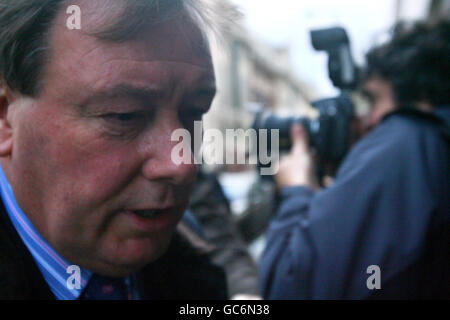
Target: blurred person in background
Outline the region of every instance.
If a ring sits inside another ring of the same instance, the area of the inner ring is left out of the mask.
[[[257,268],[255,263],[250,255],[246,244],[243,240],[233,218],[229,203],[215,174],[211,173],[207,173],[203,170],[199,170],[198,177],[192,192],[189,209],[200,225],[196,228],[197,233],[205,242],[203,247],[208,249],[212,262],[224,269],[227,276],[229,298],[238,300],[247,299],[261,299],[260,287]]]
[[[364,119],[366,136],[353,149],[341,166],[334,184],[327,190],[314,190],[313,164],[305,131],[300,126],[292,127],[293,146],[290,154],[281,161],[276,180],[283,200],[267,232],[267,246],[261,261],[260,270],[264,297],[268,299],[420,299],[439,298],[446,299],[450,298],[450,251],[450,152],[449,148],[450,100],[450,22],[442,21],[433,25],[419,23],[411,26],[399,25],[389,43],[373,49],[367,54],[367,70],[363,87],[372,104],[371,113]]]

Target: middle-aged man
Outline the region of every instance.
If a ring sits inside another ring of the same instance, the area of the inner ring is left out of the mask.
[[[268,232],[266,250],[261,263],[264,297],[274,299],[363,299],[367,298],[408,299],[450,298],[450,152],[449,148],[450,102],[450,23],[444,21],[432,26],[417,24],[411,29],[400,28],[389,43],[373,50],[368,54],[368,72],[364,87],[371,99],[373,108],[365,122],[372,131],[354,147],[340,168],[334,184],[328,189],[317,193],[313,190],[312,163],[304,130],[300,126],[293,129],[294,145],[290,155],[282,162],[276,179],[281,189],[282,202]]]
[[[170,158],[172,148],[171,133],[178,128],[192,129],[194,120],[199,120],[208,109],[215,94],[215,79],[205,31],[206,13],[213,11],[202,1],[145,0],[140,1],[122,0],[77,1],[51,0],[0,0],[0,148],[1,166],[0,181],[2,204],[0,219],[0,298],[15,299],[169,299],[176,298],[207,299],[226,298],[225,282],[222,271],[211,265],[204,256],[198,255],[178,236],[173,237],[176,226],[187,206],[191,187],[195,180],[196,166],[187,164],[175,165]],[[71,16],[65,12],[70,4],[80,7],[81,29],[68,27]]]

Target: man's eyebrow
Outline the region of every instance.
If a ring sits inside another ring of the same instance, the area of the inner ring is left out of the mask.
[[[121,83],[116,85],[94,92],[82,103],[78,105],[81,109],[85,109],[90,104],[103,99],[112,99],[122,97],[128,97],[143,101],[159,101],[175,93],[175,88],[167,89],[166,90],[160,87],[154,87],[146,86],[144,87]],[[187,94],[183,99],[194,99],[203,98],[212,99],[215,97],[217,90],[215,84],[212,85],[208,84],[207,85],[203,85],[193,90],[193,92]]]
[[[89,100],[93,100],[97,98],[112,98],[122,96],[131,96],[140,98],[151,99],[162,99],[167,93],[166,91],[160,88],[156,87],[141,87],[135,86],[128,84],[119,84],[112,87],[93,93],[89,99]]]
[[[93,93],[88,100],[93,100],[100,97],[101,98],[107,97],[108,98],[112,98],[120,96],[132,96],[146,98],[157,99],[161,99],[170,95],[174,92],[174,88],[170,90],[166,90],[162,88],[158,87],[141,87],[128,84],[119,84],[109,88]],[[206,85],[198,88],[193,91],[193,96],[215,96],[217,91],[216,86],[214,85]]]

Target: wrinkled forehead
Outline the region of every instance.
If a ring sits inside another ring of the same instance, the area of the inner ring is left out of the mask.
[[[161,60],[187,62],[207,67],[212,64],[208,39],[183,5],[167,5],[167,3],[181,3],[181,1],[171,0],[159,1],[143,0],[139,1],[113,0],[92,1],[78,0],[69,3],[62,7],[55,22],[50,43],[51,47],[58,44],[58,40],[73,38],[72,44],[77,45],[76,41],[89,38],[115,48],[129,44],[139,43],[147,58],[150,52],[154,60]],[[68,20],[72,17],[66,9],[74,4],[80,8],[80,30],[72,30],[67,27]],[[141,10],[141,2],[155,2],[166,3],[165,8],[148,6]],[[129,8],[124,4],[130,3]]]

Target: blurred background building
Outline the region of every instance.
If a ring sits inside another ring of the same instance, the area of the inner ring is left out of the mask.
[[[427,20],[431,22],[435,21],[441,18],[450,16],[450,0],[428,0],[424,1],[410,0],[397,0],[396,9],[396,20],[403,20],[416,19],[419,17],[423,19]],[[416,2],[423,2],[417,5]]]
[[[213,42],[212,50],[215,61],[218,93],[211,110],[205,118],[206,127],[218,128],[222,130],[236,128],[248,128],[251,124],[255,111],[262,109],[277,109],[283,107],[293,110],[300,110],[309,108],[309,102],[314,95],[314,89],[304,81],[294,71],[289,46],[274,46],[265,42],[254,35],[242,24],[238,23],[236,27],[231,29],[221,41]]]

